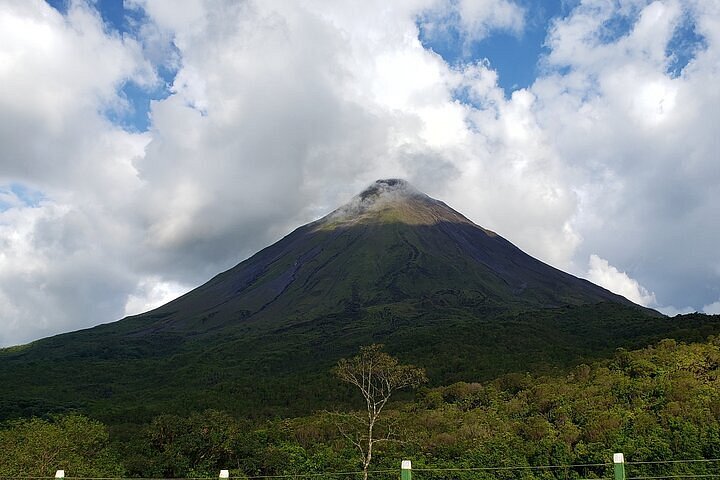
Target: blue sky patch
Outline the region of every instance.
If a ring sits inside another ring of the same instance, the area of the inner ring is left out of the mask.
[[[119,93],[127,103],[127,108],[119,109],[109,109],[102,113],[112,122],[129,131],[136,131],[140,132],[147,131],[150,126],[150,119],[149,114],[151,101],[164,99],[171,95],[170,89],[177,71],[161,67],[157,70],[162,83],[152,88],[142,87],[131,81],[126,82],[121,88]]]
[[[107,28],[122,33],[132,32],[134,27],[133,17],[143,17],[142,12],[126,9],[125,8],[122,0],[95,0],[91,2],[101,16]],[[70,4],[72,0],[46,0],[47,3],[63,15],[66,15]]]
[[[697,32],[695,23],[689,15],[685,15],[681,23],[675,30],[671,39],[668,43],[665,54],[670,60],[666,70],[666,73],[674,78],[680,76],[683,70],[689,63],[696,56],[698,52],[707,48],[707,43],[705,38]]]
[[[129,131],[143,132],[148,130],[150,126],[149,110],[151,101],[164,99],[171,95],[170,89],[177,73],[177,68],[166,65],[155,65],[159,80],[159,84],[148,87],[139,85],[132,81],[127,81],[120,87],[119,94],[128,105],[124,108],[111,108],[102,112],[111,122]],[[138,38],[141,26],[148,20],[142,9],[128,9],[124,7],[123,0],[95,0],[93,4],[101,16],[107,31]],[[69,0],[46,0],[48,4],[66,16],[69,6]]]
[[[47,3],[54,8],[59,12],[64,15],[66,14],[69,6],[69,0],[46,0],[46,4]]]
[[[428,32],[425,24],[426,18],[418,19],[419,38],[424,47],[438,54],[450,65],[455,66],[487,58],[490,67],[498,72],[498,81],[508,99],[514,90],[530,87],[539,75],[538,62],[541,56],[547,52],[545,40],[551,19],[567,14],[567,7],[560,2],[527,2],[518,2],[525,10],[525,29],[519,36],[503,30],[491,31],[488,36],[477,41],[466,39],[460,30],[459,20],[451,15],[440,20],[444,28],[440,31]]]
[[[599,35],[599,41],[603,44],[611,44],[616,42],[631,32],[637,20],[636,16],[622,15],[616,15],[603,22],[598,33]]]
[[[41,192],[20,183],[15,182],[8,185],[0,186],[0,212],[5,211],[11,208],[18,206],[18,203],[23,206],[28,207],[38,207],[42,201],[46,199],[46,196]]]

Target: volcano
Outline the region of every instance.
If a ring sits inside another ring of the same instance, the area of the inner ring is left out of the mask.
[[[229,324],[258,320],[265,322],[310,319],[327,314],[358,313],[364,309],[397,303],[420,303],[441,297],[461,299],[474,305],[506,309],[511,307],[542,308],[610,302],[632,306],[630,301],[589,282],[560,271],[528,255],[500,236],[475,224],[445,204],[422,193],[404,180],[388,179],[377,181],[342,206],[321,219],[299,228],[278,242],[218,276],[199,288],[153,312],[164,320],[145,325],[148,331],[171,330],[196,332]]]
[[[432,383],[487,380],[508,373],[559,369],[612,354],[617,347],[638,347],[663,338],[700,339],[718,329],[700,316],[678,323],[589,282],[560,271],[528,255],[496,233],[480,227],[439,200],[431,198],[401,179],[377,180],[344,205],[320,219],[299,228],[272,245],[179,298],[155,310],[90,329],[61,335],[0,351],[0,382],[7,387],[0,391],[0,411],[6,417],[81,409],[109,422],[143,422],[161,413],[217,408],[248,416],[299,414],[343,402],[348,392],[339,391],[328,370],[339,358],[353,353],[361,345],[383,342],[391,353],[426,368]]]

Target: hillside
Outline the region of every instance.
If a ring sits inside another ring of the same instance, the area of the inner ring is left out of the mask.
[[[612,478],[611,454],[624,452],[628,477],[717,477],[720,473],[718,439],[720,435],[720,341],[714,337],[700,343],[684,344],[667,339],[639,351],[619,351],[606,360],[580,365],[560,375],[509,374],[488,382],[463,382],[418,391],[412,401],[391,403],[382,424],[397,422],[401,442],[379,443],[373,470],[397,472],[400,459],[411,459],[419,479],[554,479]],[[232,477],[279,475],[295,476],[359,470],[356,450],[337,430],[338,415],[326,412],[290,419],[277,419],[252,422],[210,409],[186,415],[160,415],[147,425],[131,430],[122,425],[109,428],[99,422],[72,414],[48,420],[34,419],[0,425],[0,477],[51,477],[56,468],[64,468],[69,475],[99,478],[137,476],[158,478],[215,477],[220,469],[230,468]],[[330,474],[324,478],[360,478],[356,476]],[[38,458],[55,458],[53,463],[37,462]],[[388,474],[376,474],[371,479],[388,478]]]
[[[698,315],[680,322],[646,309],[589,282],[557,270],[529,256],[497,234],[476,225],[440,201],[430,198],[402,180],[380,180],[322,219],[299,228],[286,237],[178,299],[146,314],[0,351],[0,382],[11,387],[0,390],[0,411],[5,418],[77,408],[111,422],[143,422],[162,412],[186,413],[213,407],[247,417],[302,414],[347,400],[347,392],[337,391],[326,372],[335,361],[365,344],[380,342],[401,359],[426,367],[433,385],[465,380],[486,380],[508,372],[551,371],[609,355],[618,347],[639,347],[666,337],[695,341],[720,330],[717,318]]]

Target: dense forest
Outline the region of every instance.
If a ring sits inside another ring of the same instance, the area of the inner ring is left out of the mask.
[[[630,477],[718,474],[718,463],[709,460],[720,458],[720,338],[711,336],[705,342],[686,344],[667,339],[641,350],[627,351],[619,349],[611,359],[580,365],[558,375],[507,374],[483,383],[457,383],[437,388],[420,388],[413,396],[402,397],[386,409],[383,422],[396,428],[394,440],[379,445],[371,470],[371,478],[397,478],[401,459],[412,459],[416,478],[593,478],[610,476],[612,452],[623,452],[627,458]],[[208,410],[184,416],[161,414],[145,425],[127,424],[107,425],[77,413],[6,421],[0,429],[0,476],[52,476],[56,469],[65,469],[68,477],[216,477],[221,469],[229,469],[232,476],[300,475],[359,471],[357,450],[341,435],[338,425],[344,417],[335,412],[322,411],[298,418],[252,420],[237,418],[222,411]],[[447,471],[435,469],[507,467],[499,470]],[[681,459],[705,459],[695,463],[652,463]]]

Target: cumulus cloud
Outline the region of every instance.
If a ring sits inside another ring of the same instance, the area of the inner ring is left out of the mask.
[[[148,277],[140,280],[134,292],[128,296],[124,309],[124,315],[126,316],[139,314],[156,308],[172,300],[189,291],[191,287],[170,281],[165,281],[161,278],[155,277]]]
[[[712,2],[629,2],[624,10],[607,2],[584,1],[566,18],[556,20],[548,38],[547,73],[531,87],[538,98],[537,118],[545,131],[553,133],[550,143],[574,177],[571,181],[580,201],[572,223],[584,239],[574,254],[581,258],[599,251],[616,265],[631,265],[639,282],[651,286],[662,303],[701,305],[709,296],[716,297],[717,274],[710,269],[707,261],[718,257],[713,246],[719,233],[708,224],[719,218],[712,200],[720,195],[716,162],[717,141],[710,131],[720,120],[720,94],[708,86],[718,79],[718,45],[706,25],[718,20],[718,9],[709,7]],[[667,70],[673,56],[670,41],[678,27],[689,20],[705,41],[677,76]],[[627,25],[607,32],[611,24]]]
[[[656,307],[656,311],[657,310],[666,315],[672,317],[679,315],[687,314],[696,312],[697,310],[690,307],[679,308],[672,306],[664,306],[662,307]]]
[[[0,334],[0,342],[5,345],[63,331],[92,326],[100,319],[113,319],[124,306],[123,293],[134,287],[134,276],[118,258],[113,261],[114,249],[102,244],[100,239],[113,233],[113,225],[97,225],[98,218],[66,205],[44,202],[36,207],[15,207],[0,213],[0,315],[3,322]]]
[[[704,306],[703,307],[702,311],[707,314],[714,315],[720,315],[720,300]]]
[[[147,140],[145,136],[126,132],[107,121],[102,112],[126,107],[117,90],[127,81],[149,86],[156,81],[154,70],[144,58],[137,40],[108,33],[96,11],[82,2],[72,2],[65,17],[43,2],[10,1],[0,5],[0,128],[1,158],[0,185],[4,191],[38,191],[37,200],[15,194],[13,201],[0,204],[0,344],[5,345],[94,324],[116,318],[124,305],[126,292],[134,288],[135,274],[127,269],[125,241],[130,241],[123,223],[125,200],[138,184],[132,159],[142,153]]]
[[[73,1],[65,16],[40,1],[17,1],[0,5],[0,250],[0,344],[16,343],[65,330],[106,322],[156,305],[231,266],[296,227],[331,211],[377,178],[402,177],[543,260],[648,305],[693,305],[711,312],[720,293],[718,264],[720,175],[717,165],[720,92],[714,87],[720,74],[720,8],[716,2],[675,0],[618,2],[583,0],[550,24],[540,76],[529,88],[506,92],[498,85],[498,74],[483,60],[451,65],[420,43],[420,29],[461,32],[461,41],[473,42],[499,31],[521,35],[526,21],[521,2],[420,0],[354,2],[197,0],[184,2],[135,0],[127,5],[145,13],[136,34],[119,34],[103,23],[92,3]],[[149,131],[130,133],[109,121],[105,111],[128,108],[120,89],[129,81],[143,88],[155,88],[160,67],[178,69],[168,98],[151,102]],[[680,50],[674,41],[680,28],[692,29],[699,41]],[[13,185],[39,193],[35,199],[24,198]]]
[[[627,274],[610,265],[608,261],[596,255],[590,255],[589,268],[587,278],[591,281],[638,304],[649,307],[656,306],[657,302],[654,293],[650,292]]]

